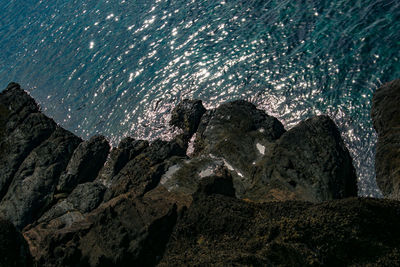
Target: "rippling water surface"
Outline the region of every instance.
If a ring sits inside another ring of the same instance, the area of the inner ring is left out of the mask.
[[[372,94],[382,83],[400,77],[400,1],[378,0],[349,1],[337,0],[280,1],[230,0],[214,1],[196,0],[78,1],[68,0],[46,1],[0,0],[0,86],[4,89],[9,81],[18,81],[39,101],[44,111],[64,127],[85,138],[97,133],[106,134],[115,145],[125,135],[146,138],[168,137],[167,123],[171,109],[183,98],[200,98],[209,109],[227,100],[246,99],[280,119],[288,129],[301,120],[316,114],[329,114],[337,123],[354,159],[359,178],[360,195],[380,196],[374,181],[373,158],[376,139],[369,116]]]

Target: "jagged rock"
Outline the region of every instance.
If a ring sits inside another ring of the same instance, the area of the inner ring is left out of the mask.
[[[154,266],[160,262],[160,266],[191,265],[357,265],[361,264],[394,265],[399,261],[400,234],[397,226],[400,221],[399,204],[393,201],[365,199],[349,199],[315,204],[298,200],[317,202],[357,195],[356,179],[350,156],[333,121],[326,116],[318,116],[305,121],[286,132],[280,122],[246,101],[235,101],[206,112],[200,101],[186,100],[174,109],[171,124],[182,129],[184,133],[170,142],[157,140],[150,144],[146,141],[126,138],[109,155],[109,145],[105,138],[97,136],[85,142],[71,133],[57,126],[52,120],[41,114],[35,102],[16,84],[11,84],[0,96],[0,213],[21,229],[37,266]],[[378,108],[377,118],[384,117],[377,125],[378,133],[388,137],[396,134],[391,125],[396,121],[380,113],[384,109]],[[187,142],[195,131],[195,153],[190,157],[186,156]],[[10,241],[10,235],[0,239],[0,251]],[[0,234],[7,232],[11,225],[0,228]],[[163,252],[168,241],[168,250]],[[276,202],[259,203],[272,200]]]
[[[284,133],[262,160],[256,164],[256,169],[253,180],[258,182],[247,197],[253,200],[266,199],[284,200],[293,199],[304,200],[316,202],[349,197],[357,196],[357,179],[350,154],[344,144],[339,131],[333,121],[327,116],[316,116],[300,123],[289,131]]]
[[[59,266],[153,266],[161,259],[164,249],[177,218],[176,205],[161,196],[149,194],[141,198],[136,198],[131,193],[121,195],[102,205],[91,213],[84,219],[66,227],[61,226],[57,220],[41,224],[25,231],[25,237],[29,242],[33,256],[40,265]]]
[[[398,227],[400,222],[399,203],[394,201],[374,199],[351,198],[315,204],[298,201],[272,202],[260,204],[251,203],[218,194],[212,194],[206,197],[196,198],[183,216],[179,218],[172,234],[163,258],[158,266],[360,266],[397,266],[400,259],[400,231]]]
[[[194,155],[205,155],[214,159],[223,160],[225,165],[232,171],[237,194],[240,196],[251,186],[252,182],[250,178],[253,171],[252,163],[260,159],[263,155],[264,151],[260,151],[260,147],[267,147],[285,132],[283,125],[275,118],[258,109],[252,104],[242,100],[221,104],[217,109],[208,111],[203,116],[197,132],[194,147],[195,148]]]
[[[7,192],[0,203],[0,212],[3,216],[11,221],[16,227],[20,229],[40,217],[53,201],[53,197],[60,174],[65,169],[74,150],[81,141],[78,137],[59,127],[57,127],[53,134],[45,141],[31,152],[25,159],[17,171]]]
[[[167,141],[156,140],[140,154],[127,163],[125,166],[114,179],[113,183],[107,191],[103,200],[107,201],[114,197],[129,191],[133,192],[138,196],[142,195],[157,186],[163,174],[165,173],[172,163],[169,159],[176,157],[185,157],[186,150],[174,141],[167,142]]]
[[[25,240],[19,231],[15,227],[12,223],[0,217],[0,266],[5,267],[24,267],[33,266],[31,257],[28,246]]]
[[[15,83],[10,83],[6,89],[0,93],[0,183],[0,200],[4,197],[12,181],[13,177],[21,164],[31,151],[49,137],[54,131],[56,127],[56,123],[39,112],[39,108],[33,99]]]
[[[375,162],[376,178],[377,183],[383,194],[386,197],[400,200],[400,126],[400,105],[400,78],[391,82],[385,84],[378,89],[375,93],[372,100],[372,106],[371,115],[374,127],[378,135],[378,140],[376,150]]]
[[[170,124],[179,128],[183,130],[184,134],[190,138],[196,131],[200,122],[202,116],[206,111],[203,105],[201,100],[192,100],[186,99],[182,101],[172,110]]]
[[[74,152],[71,159],[68,164],[67,168],[60,178],[57,187],[58,192],[71,192],[78,184],[93,181],[97,176],[100,170],[103,166],[107,158],[110,148],[108,141],[102,136],[94,136],[87,141],[81,143]]]
[[[85,183],[77,185],[77,186],[68,197],[67,201],[71,203],[75,209],[79,210],[81,213],[85,213],[89,212],[93,210],[102,202],[104,193],[106,191],[106,187],[102,184],[96,183],[90,182],[92,183]]]
[[[148,141],[142,140],[136,140],[130,137],[125,137],[127,138],[122,139],[118,146],[118,147],[112,149],[109,158],[104,166],[101,170],[97,178],[97,179],[106,184],[111,184],[113,179],[128,162],[141,153],[144,149],[148,147]]]
[[[195,192],[199,183],[204,177],[213,176],[218,168],[225,166],[231,172],[237,197],[258,202],[274,200],[306,200],[315,202],[352,196],[357,196],[356,176],[349,153],[342,140],[339,132],[333,121],[328,116],[320,116],[304,121],[286,133],[279,121],[257,109],[250,103],[243,101],[235,101],[230,103],[224,104],[215,110],[206,112],[196,133],[195,148],[195,156],[188,161],[180,162],[176,165],[171,167],[162,177],[161,184],[171,192],[178,192],[190,195]]]

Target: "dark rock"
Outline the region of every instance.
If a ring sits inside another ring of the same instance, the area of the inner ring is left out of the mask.
[[[81,143],[74,152],[65,172],[61,176],[56,189],[60,192],[71,192],[78,184],[93,181],[97,176],[100,170],[103,166],[107,158],[110,148],[108,141],[102,136],[94,136],[87,141]]]
[[[372,106],[371,115],[374,127],[378,135],[378,140],[376,150],[375,164],[376,174],[376,181],[384,196],[390,198],[400,200],[400,158],[399,154],[400,148],[400,105],[400,79],[397,79],[380,87],[375,93],[372,100]]]
[[[304,200],[316,202],[349,197],[353,196],[357,196],[357,179],[350,154],[344,144],[339,131],[333,121],[327,116],[317,116],[302,122],[282,135],[262,161],[257,163],[257,169],[254,175],[254,180],[262,183],[257,185],[248,197],[254,200],[266,198],[265,199],[285,200],[292,199]]]
[[[185,99],[178,104],[172,111],[171,116],[170,124],[179,128],[183,130],[184,134],[190,138],[196,132],[201,119],[206,110],[202,104],[202,100],[193,100]]]
[[[16,227],[20,229],[40,217],[53,201],[53,197],[60,174],[65,169],[74,150],[81,141],[78,137],[59,127],[53,133],[49,138],[36,148],[26,157],[16,173],[9,187],[7,192],[0,203],[0,212],[3,216],[11,221]]]
[[[96,183],[90,182],[92,183],[85,183],[77,185],[77,186],[68,197],[67,201],[71,203],[75,209],[79,210],[81,213],[85,213],[89,212],[93,210],[102,202],[104,193],[106,191],[106,187],[102,184]]]
[[[170,202],[161,196],[148,194],[142,198],[133,198],[133,194],[123,194],[104,204],[89,214],[86,218],[67,227],[58,224],[57,220],[41,224],[25,231],[25,237],[33,250],[33,255],[38,264],[56,266],[153,266],[161,259],[164,249],[177,218],[176,205]]]
[[[315,204],[300,201],[270,202],[262,204],[251,203],[216,194],[205,197],[195,199],[190,207],[178,221],[159,266],[354,266],[397,266],[400,259],[400,231],[398,227],[400,220],[400,204],[394,201],[375,199],[352,198]]]
[[[157,186],[162,176],[168,169],[171,164],[169,160],[173,157],[185,157],[186,150],[174,141],[167,142],[167,141],[156,140],[140,154],[127,163],[125,166],[114,179],[113,183],[107,191],[103,200],[107,201],[118,195],[123,194],[130,191],[135,193],[138,196],[142,195],[149,191]]]
[[[32,260],[27,243],[26,242],[22,235],[15,227],[12,223],[0,217],[0,266],[5,267],[24,267],[33,266]]]
[[[140,140],[136,140],[130,137],[125,137],[127,138],[122,139],[120,143],[117,148],[113,148],[107,161],[103,168],[101,170],[97,178],[104,183],[109,184],[112,182],[113,177],[115,177],[126,164],[135,157],[139,155],[144,149],[148,147],[148,141]]]
[[[31,97],[15,83],[10,83],[6,89],[0,93],[0,170],[0,201],[6,193],[11,182],[22,161],[28,156],[31,151],[49,137],[55,129],[56,125],[54,121],[41,114],[37,105]]]
[[[274,141],[280,137],[285,131],[282,124],[276,118],[269,116],[263,111],[258,109],[252,104],[248,102],[240,100],[221,104],[217,109],[208,111],[203,116],[196,135],[194,155],[206,155],[223,160],[225,164],[233,173],[235,187],[240,197],[246,189],[251,186],[252,182],[249,178],[253,171],[253,167],[252,163],[260,159],[264,155],[258,150],[258,146],[268,147]]]
[[[235,190],[233,186],[232,178],[229,172],[224,167],[217,170],[217,175],[211,176],[206,177],[199,182],[198,188],[194,196],[194,198],[204,196],[202,195],[208,196],[214,194],[219,194],[231,197],[235,197]]]

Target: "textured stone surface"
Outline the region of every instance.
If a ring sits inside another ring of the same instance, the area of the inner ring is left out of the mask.
[[[71,192],[78,184],[93,181],[97,176],[100,170],[103,166],[107,158],[110,148],[108,141],[102,136],[94,136],[87,141],[82,142],[76,149],[73,154],[71,159],[68,164],[67,168],[61,176],[58,183],[57,188],[58,192]]]
[[[49,119],[39,112],[39,108],[32,98],[25,93],[18,84],[10,83],[6,89],[0,93],[0,154],[8,156],[0,157],[0,188],[0,200],[4,197],[12,181],[13,177],[24,160],[34,148],[39,145],[50,136],[55,129],[56,125],[53,120]]]
[[[333,121],[327,116],[317,116],[300,123],[289,131],[284,133],[262,160],[256,164],[256,169],[253,180],[257,182],[254,190],[248,197],[253,199],[304,200],[316,202],[349,197],[357,196],[357,179],[350,155],[344,144],[339,132]]]
[[[251,203],[218,194],[195,199],[191,206],[178,221],[166,250],[163,258],[159,266],[397,266],[400,259],[400,232],[398,226],[400,222],[399,203],[395,201],[384,200],[351,198],[315,204],[300,201],[270,202],[262,204]]]
[[[80,139],[64,129],[58,127],[49,138],[36,148],[26,157],[16,173],[10,186],[7,192],[0,203],[0,212],[6,218],[13,222],[16,227],[20,229],[39,218],[52,202],[58,180],[62,171],[65,169],[74,150],[81,141]]]
[[[153,266],[161,259],[164,249],[177,218],[176,205],[161,197],[155,197],[151,195],[136,199],[132,194],[123,194],[104,204],[89,214],[83,219],[65,227],[56,220],[41,224],[25,231],[25,236],[29,241],[33,256],[40,265],[49,266],[137,266]]]
[[[114,179],[113,183],[107,191],[104,198],[107,201],[114,197],[132,190],[137,196],[142,195],[157,186],[162,176],[171,164],[169,161],[172,157],[185,157],[185,150],[180,145],[173,141],[168,142],[166,141],[156,140],[140,154],[135,157],[130,161],[126,165]]]
[[[106,184],[111,184],[113,179],[129,161],[140,154],[144,149],[148,147],[148,141],[140,140],[136,140],[130,137],[125,137],[127,138],[122,139],[118,147],[112,149],[106,163],[98,175],[97,179]]]
[[[378,140],[376,150],[375,166],[377,183],[384,196],[387,197],[399,200],[400,198],[400,114],[400,78],[389,83],[385,84],[375,92],[372,101],[372,106],[371,115],[374,127],[378,135]]]

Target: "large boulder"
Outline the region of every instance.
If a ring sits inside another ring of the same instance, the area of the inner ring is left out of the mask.
[[[340,133],[335,124],[328,116],[317,116],[301,122],[293,128],[282,135],[275,143],[263,159],[256,163],[254,175],[255,186],[250,191],[248,198],[255,200],[257,199],[286,200],[304,200],[316,202],[357,196],[357,177],[352,163],[352,159],[341,137]]]
[[[375,164],[376,174],[376,181],[384,196],[390,198],[400,200],[400,105],[400,78],[391,82],[385,84],[378,89],[375,93],[372,100],[372,106],[371,115],[374,127],[378,135],[378,140],[376,150]]]

